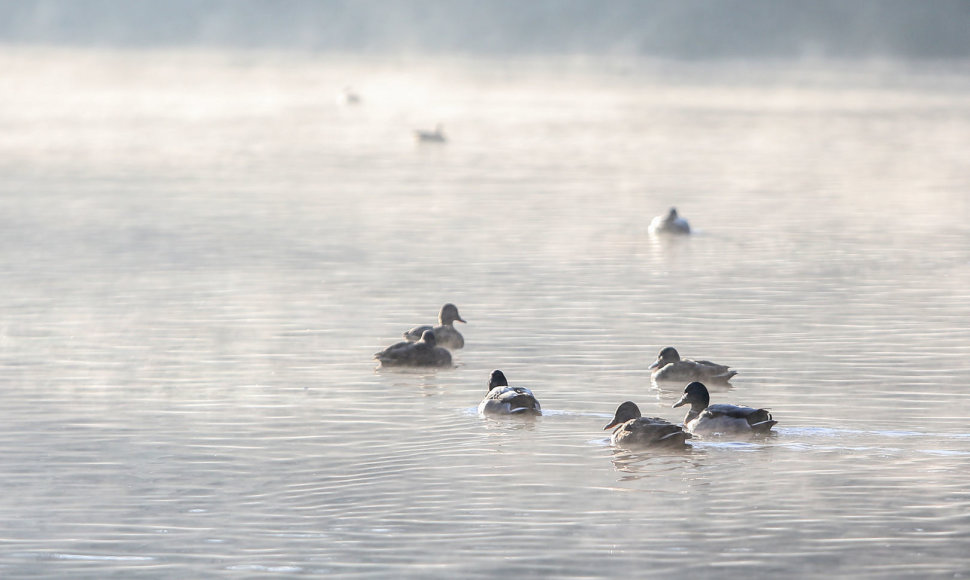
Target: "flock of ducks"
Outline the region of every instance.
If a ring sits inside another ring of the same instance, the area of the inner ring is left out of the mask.
[[[665,347],[659,353],[655,362],[650,367],[653,382],[686,384],[682,396],[672,407],[691,406],[682,424],[675,424],[659,417],[643,417],[637,405],[631,401],[623,402],[616,410],[613,419],[603,430],[613,429],[610,442],[617,447],[638,448],[686,449],[690,447],[688,440],[694,437],[765,435],[777,423],[768,410],[728,404],[710,404],[710,394],[705,384],[729,385],[728,381],[738,373],[728,366],[708,361],[682,358],[674,347]],[[454,304],[448,303],[441,307],[437,325],[417,326],[403,333],[405,340],[390,346],[374,355],[382,367],[452,367],[451,350],[464,348],[464,338],[454,326],[455,321],[465,323]],[[488,381],[485,396],[477,408],[481,416],[538,416],[542,414],[541,405],[530,389],[519,386],[511,386],[502,370],[493,370]],[[676,210],[672,209],[669,215],[677,219]]]
[[[692,436],[755,434],[767,434],[776,423],[767,410],[726,404],[710,405],[710,395],[705,383],[726,383],[738,373],[727,366],[704,360],[682,359],[674,347],[666,347],[660,351],[656,361],[649,367],[654,382],[687,384],[682,396],[673,406],[691,405],[682,425],[673,424],[661,418],[643,416],[635,403],[628,401],[618,406],[612,421],[603,429],[613,429],[611,440],[614,445],[628,447],[686,448]],[[417,326],[403,333],[405,340],[392,345],[373,355],[383,367],[452,367],[451,351],[464,348],[464,338],[454,326],[455,321],[465,323],[454,304],[448,303],[440,309],[437,325]],[[501,369],[490,374],[485,397],[477,408],[481,415],[541,415],[541,406],[531,391],[525,387],[511,386]],[[692,232],[689,224],[672,206],[667,214],[653,217],[648,229],[650,235],[687,235]],[[413,133],[417,142],[442,143],[447,140],[439,123],[433,131],[417,130]],[[347,105],[359,105],[363,99],[352,88],[345,87],[337,102]]]

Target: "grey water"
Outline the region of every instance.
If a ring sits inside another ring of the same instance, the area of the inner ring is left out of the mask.
[[[334,576],[347,578],[426,577],[750,577],[957,578],[970,576],[970,390],[970,77],[961,65],[773,63],[712,64],[618,59],[387,59],[256,51],[7,49],[0,53],[0,273],[0,576],[33,578]],[[713,391],[714,401],[769,407],[778,423],[774,437],[749,441],[701,440],[687,453],[632,453],[611,449],[604,426],[619,403],[633,399],[646,414],[680,420],[677,389],[652,385],[647,367],[664,345],[738,369],[732,387]],[[377,370],[372,355],[413,325],[431,323],[444,302],[456,303],[467,323],[453,370],[400,372]],[[485,420],[474,412],[493,368],[534,391],[546,413],[534,421]],[[651,238],[646,225],[674,205],[695,230],[683,239]],[[416,144],[413,132],[440,124],[448,142]],[[362,96],[356,107],[337,102],[345,85]]]

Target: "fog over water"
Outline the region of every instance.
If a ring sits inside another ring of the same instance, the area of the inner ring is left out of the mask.
[[[965,578],[970,575],[970,428],[970,78],[967,61],[966,2],[609,2],[81,2],[0,2],[0,481],[0,578],[316,577],[360,578],[629,577]],[[685,386],[652,383],[649,366],[664,346],[738,370],[730,385],[711,388],[712,402],[768,407],[778,422],[770,438],[696,438],[683,453],[614,449],[604,428],[621,402],[632,399],[645,415],[680,422],[686,409],[671,407]],[[465,347],[453,353],[454,369],[377,370],[372,355],[418,324],[431,324],[446,301],[460,308]],[[525,421],[481,418],[476,411],[494,369],[537,395],[544,415]],[[648,223],[674,206],[691,224],[689,237],[650,236]],[[446,140],[418,142],[414,132],[439,126]]]
[[[907,1],[903,0],[816,1],[778,0],[673,1],[665,0],[536,0],[525,2],[510,0],[402,0],[389,2],[378,0],[179,0],[131,2],[108,0],[5,0],[0,3],[0,39],[15,42],[62,43],[93,46],[172,46],[176,45],[295,48],[342,51],[495,54],[623,54],[686,58],[961,58],[970,55],[970,5],[962,0]]]

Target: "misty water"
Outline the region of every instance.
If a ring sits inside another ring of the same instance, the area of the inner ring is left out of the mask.
[[[970,83],[964,67],[876,63],[685,63],[607,59],[369,59],[291,53],[8,49],[0,54],[0,272],[0,476],[3,482],[0,576],[41,578],[334,576],[351,578],[528,576],[956,578],[970,576],[970,390]],[[664,345],[738,369],[732,388],[713,391],[714,401],[769,407],[778,423],[774,437],[751,441],[697,440],[685,454],[614,451],[603,428],[620,402],[633,399],[646,414],[680,421],[679,389],[653,386],[647,368]],[[443,303],[454,302],[467,322],[455,368],[437,371],[376,371],[372,355],[413,325],[433,322]],[[475,412],[493,368],[536,393],[546,414],[534,421],[482,420]],[[646,225],[674,205],[696,231],[683,239],[652,239]],[[418,145],[412,132],[442,123],[448,142]],[[337,102],[345,85],[362,95],[357,107]]]

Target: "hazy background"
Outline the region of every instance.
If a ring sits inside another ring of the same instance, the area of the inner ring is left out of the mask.
[[[491,0],[318,0],[179,0],[124,2],[113,0],[5,0],[0,3],[0,41],[11,43],[48,43],[105,46],[129,45],[146,46],[187,45],[302,48],[320,50],[383,52],[408,51],[479,53],[621,53],[681,58],[810,57],[847,58],[899,57],[910,58],[966,57],[970,52],[970,2],[959,0],[910,1],[906,0],[725,0],[721,1],[595,0]]]

